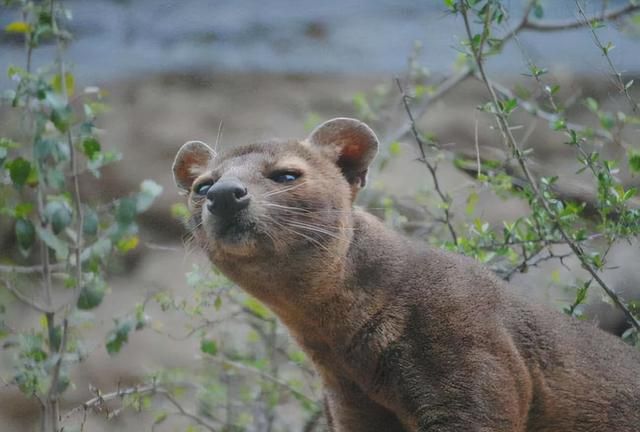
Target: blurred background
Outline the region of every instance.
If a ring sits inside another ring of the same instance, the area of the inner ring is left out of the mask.
[[[108,168],[100,182],[86,178],[81,187],[85,196],[106,201],[138,189],[141,180],[151,179],[163,186],[164,192],[142,220],[141,246],[125,256],[109,282],[111,293],[97,314],[94,332],[99,339],[115,315],[151,293],[165,291],[188,300],[193,293],[185,275],[195,266],[208,267],[198,250],[186,253],[182,243],[183,227],[176,217],[175,204],[183,201],[173,184],[170,166],[180,144],[193,138],[214,143],[222,123],[221,148],[277,137],[304,137],[317,123],[338,116],[357,116],[371,123],[383,147],[369,187],[360,204],[387,218],[389,224],[427,242],[442,236],[434,215],[438,210],[432,183],[424,166],[415,161],[418,151],[407,129],[395,78],[428,94],[465,66],[459,54],[465,34],[462,20],[448,12],[443,0],[344,0],[336,1],[282,0],[67,0],[63,3],[73,12],[68,27],[74,38],[66,54],[79,88],[96,84],[106,90],[110,110],[102,116],[103,146],[121,151],[124,159]],[[442,188],[453,197],[452,210],[456,222],[464,231],[465,223],[477,217],[497,227],[526,213],[526,205],[519,199],[501,196],[476,184],[471,176],[453,162],[461,158],[475,158],[476,144],[483,159],[504,159],[504,147],[491,117],[475,109],[489,100],[481,83],[471,76],[428,106],[417,119],[419,128],[442,144],[438,173]],[[523,30],[499,55],[487,59],[487,72],[508,89],[535,88],[526,61],[548,69],[547,81],[561,86],[559,93],[573,122],[598,127],[598,121],[582,102],[587,96],[599,101],[602,111],[629,111],[588,28],[582,27],[556,32]],[[166,329],[186,334],[192,324],[181,314],[162,314],[151,306],[147,312],[161,324],[132,336],[132,343],[112,359],[99,344],[74,377],[75,387],[66,398],[69,408],[90,397],[89,385],[112,390],[117,383],[133,384],[156,370],[195,370],[204,367],[198,338],[175,339],[166,337]],[[589,201],[595,190],[576,173],[575,153],[562,144],[563,137],[549,128],[549,119],[519,113],[516,119],[540,175],[560,174],[561,193]],[[535,300],[561,307],[575,296],[562,287],[580,273],[579,266],[570,259],[562,263],[551,261],[513,275],[514,288]],[[640,74],[640,15],[629,14],[611,22],[598,33],[601,39],[615,45],[609,56],[626,81]],[[605,278],[622,293],[639,293],[638,245],[632,243],[615,246],[610,255],[612,269]],[[30,431],[38,414],[35,401],[23,402],[16,390],[0,388],[0,431]],[[90,420],[90,430],[133,431],[150,429],[154,414],[123,414],[109,421],[100,416]],[[574,0],[541,0],[541,23],[580,20]],[[252,419],[245,430],[303,430],[306,418],[293,402],[281,404],[275,429],[265,429]],[[23,40],[14,34],[0,34],[0,67],[25,64]],[[616,333],[621,319],[595,289],[591,300],[599,323]],[[503,35],[520,22],[526,0],[504,0],[509,16],[503,23]],[[623,7],[630,2],[589,0],[583,3],[588,16]],[[210,330],[231,339],[244,337],[246,329],[223,320]],[[35,53],[34,67],[50,63],[55,56],[54,46],[44,46]],[[640,150],[637,124],[620,132],[620,140]],[[602,143],[602,153],[613,159],[622,158],[628,149]],[[0,28],[19,18],[19,11],[1,6]],[[0,125],[7,134],[16,127],[10,112],[0,110]],[[629,187],[640,182],[623,167],[619,175]],[[0,90],[11,89],[15,84],[4,72],[0,77]],[[467,212],[470,190],[478,197],[471,215]],[[3,248],[15,241],[8,231],[2,236]],[[304,384],[304,390],[319,396],[316,384]],[[161,430],[184,430],[180,423]],[[2,359],[1,374],[10,367],[9,362]],[[280,328],[282,343],[286,345],[286,331]]]

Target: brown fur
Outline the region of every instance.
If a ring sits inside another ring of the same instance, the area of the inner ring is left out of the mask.
[[[233,220],[233,227],[224,226],[203,205],[205,198],[189,192],[193,234],[217,267],[240,286],[272,308],[313,361],[325,385],[329,423],[335,432],[496,431],[559,432],[640,431],[640,354],[617,339],[587,324],[515,297],[509,287],[471,259],[416,244],[390,230],[372,216],[352,205],[355,196],[364,183],[368,166],[378,148],[375,136],[365,124],[349,119],[335,119],[317,128],[306,141],[279,141],[241,147],[219,157],[193,143],[178,155],[173,169],[177,184],[190,188],[206,182],[237,178],[246,186],[252,199],[249,207]],[[277,183],[268,177],[275,171],[293,169],[302,175],[290,184]],[[203,155],[207,160],[194,161],[193,154]],[[198,178],[191,175],[200,167]]]

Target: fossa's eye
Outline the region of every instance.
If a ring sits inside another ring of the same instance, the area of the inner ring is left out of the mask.
[[[302,175],[298,172],[294,171],[276,171],[268,177],[275,182],[280,183],[289,183],[295,181]]]
[[[194,187],[194,193],[200,196],[206,196],[206,195],[213,184],[213,180],[209,180],[199,184]]]

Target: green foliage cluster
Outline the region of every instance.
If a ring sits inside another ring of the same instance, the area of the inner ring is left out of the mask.
[[[450,151],[442,148],[433,134],[414,131],[415,139],[421,150],[429,150],[429,157],[420,159],[430,172],[438,193],[430,201],[420,194],[416,201],[439,207],[441,214],[433,219],[442,222],[443,232],[429,230],[427,240],[439,244],[444,248],[468,255],[490,266],[505,280],[545,261],[556,260],[561,264],[572,258],[577,259],[590,276],[586,281],[578,278],[567,288],[575,293],[574,301],[563,308],[569,314],[582,319],[588,291],[598,286],[613,305],[624,310],[630,327],[623,338],[637,344],[639,326],[636,301],[623,299],[601,279],[600,273],[607,268],[607,254],[616,243],[633,240],[640,232],[640,207],[637,188],[625,186],[620,176],[620,166],[633,175],[640,173],[638,143],[627,143],[621,138],[627,130],[637,130],[640,123],[640,111],[630,92],[634,84],[633,80],[625,80],[609,57],[614,44],[600,40],[598,31],[604,27],[606,18],[616,18],[638,10],[638,5],[633,2],[594,18],[588,18],[582,1],[576,0],[578,21],[544,24],[544,3],[536,0],[527,3],[523,17],[516,23],[503,2],[496,0],[445,0],[444,4],[450,12],[462,16],[469,37],[461,42],[458,77],[463,80],[474,76],[487,87],[488,100],[476,109],[495,119],[507,150],[505,160],[489,160],[479,154],[473,159],[453,154],[454,166],[475,178],[476,182],[467,195],[465,214],[454,219],[451,196],[438,188],[436,169],[439,162],[450,156]],[[518,34],[522,29],[556,31],[583,26],[591,32],[596,46],[607,61],[618,91],[628,102],[629,111],[606,112],[594,98],[588,95],[580,101],[593,116],[593,124],[581,125],[570,122],[567,111],[571,107],[559,98],[560,85],[547,79],[548,69],[535,64],[518,42]],[[549,128],[558,134],[563,143],[573,149],[577,164],[575,174],[587,173],[596,196],[579,198],[561,196],[562,174],[537,178],[530,167],[533,154],[533,148],[521,148],[511,131],[518,125],[512,115],[522,112],[549,122]],[[528,69],[523,83],[510,90],[487,76],[483,65],[501,52],[506,43],[513,39],[518,44]],[[512,221],[503,221],[502,227],[492,227],[489,222],[474,216],[480,190],[491,190],[499,197],[520,199],[528,205],[527,214]],[[409,94],[402,97],[411,102],[406,109],[411,118],[411,109],[424,109],[446,92],[447,79],[439,87],[429,85],[429,76],[417,79],[410,73],[406,80]],[[380,100],[389,99],[389,91],[382,96],[377,92],[367,97],[360,94],[354,102],[359,114],[375,119],[383,116],[371,116],[369,106],[385,106]],[[602,157],[602,144],[626,148],[625,160],[607,160]],[[386,155],[392,158],[397,152],[397,142],[392,142]]]
[[[75,364],[87,360],[90,350],[81,330],[92,322],[94,309],[99,307],[108,291],[105,275],[115,255],[128,252],[138,245],[137,216],[148,209],[161,191],[160,186],[151,181],[143,181],[139,192],[107,203],[84,201],[80,185],[86,176],[100,177],[101,168],[121,158],[119,154],[102,148],[97,119],[107,108],[102,90],[96,87],[76,88],[76,80],[64,63],[63,52],[71,36],[63,27],[71,13],[55,0],[40,1],[5,1],[5,5],[19,8],[23,19],[7,25],[4,31],[21,35],[25,40],[26,61],[24,66],[10,65],[6,71],[17,87],[2,94],[2,105],[21,122],[17,136],[0,138],[0,214],[2,226],[14,226],[15,250],[4,250],[0,270],[0,285],[39,316],[34,326],[25,330],[11,328],[5,313],[0,315],[2,345],[13,359],[13,381],[26,396],[39,400],[42,406],[42,431],[60,431],[59,400],[70,385],[70,374]],[[131,332],[146,326],[146,318],[139,307],[130,316],[117,320],[105,343],[110,354],[119,351]],[[57,57],[52,64],[35,70],[32,66],[33,52],[45,43],[57,46]],[[2,297],[0,311],[7,312],[9,299]]]
[[[273,314],[261,303],[236,287],[216,271],[194,266],[192,271],[187,274],[187,283],[191,289],[188,299],[162,292],[156,294],[153,299],[160,305],[162,311],[169,313],[178,313],[189,318],[190,326],[182,335],[174,334],[160,326],[155,329],[171,339],[180,340],[198,337],[204,367],[195,373],[182,370],[165,371],[153,378],[160,379],[167,387],[188,391],[192,383],[199,383],[197,394],[199,414],[213,424],[239,431],[257,427],[267,430],[280,430],[283,426],[281,410],[284,405],[294,409],[307,419],[307,429],[312,431],[321,414],[320,391],[314,374],[303,352],[290,343],[286,331]],[[164,420],[166,412],[161,410],[156,414]],[[229,332],[219,329],[229,327]]]

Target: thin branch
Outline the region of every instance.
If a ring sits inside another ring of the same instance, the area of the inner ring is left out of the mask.
[[[293,394],[297,397],[306,401],[312,404],[317,404],[317,401],[298,390],[292,387],[287,383],[267,373],[260,370],[241,363],[226,359],[213,356],[206,356],[207,360],[217,363],[225,367],[230,367],[255,374],[279,386]]]
[[[183,341],[188,339],[192,336],[198,331],[213,327],[219,324],[227,322],[232,319],[242,314],[245,311],[237,311],[233,313],[220,319],[214,320],[210,320],[206,319],[196,326],[187,331],[184,335],[178,336],[168,332],[164,332],[155,328],[154,331],[157,333],[166,336],[173,340],[179,341]]]
[[[518,102],[518,106],[522,108],[528,113],[543,120],[550,122],[557,121],[560,117],[559,115],[551,112],[545,111],[535,104],[529,101],[524,100],[516,95],[509,89],[496,81],[490,80],[491,86],[500,94],[509,99],[514,99]],[[616,138],[609,132],[600,128],[592,128],[576,123],[566,122],[566,128],[575,130],[577,132],[584,132],[589,131],[596,137],[609,142],[615,142]],[[623,141],[620,141],[620,145],[624,148],[629,148],[629,144]],[[476,77],[482,82],[482,77],[478,76]]]
[[[526,256],[520,263],[508,271],[501,276],[503,279],[509,281],[516,272],[524,273],[531,267],[535,267],[544,262],[557,259],[564,265],[564,260],[572,256],[573,252],[558,255],[549,249],[548,254],[540,256],[540,253],[548,246],[544,246],[530,256]]]
[[[610,48],[606,47],[599,38],[594,25],[593,24],[596,19],[591,19],[587,18],[582,5],[579,0],[575,0],[575,3],[578,9],[580,15],[584,21],[583,24],[589,27],[596,45],[604,55],[610,68],[616,79],[620,92],[624,94],[631,107],[634,112],[638,112],[638,105],[633,99],[628,90],[628,86],[623,82],[622,75],[617,69],[609,55]],[[636,10],[640,10],[640,5],[633,7],[631,4],[621,9]]]
[[[455,88],[473,74],[473,69],[469,67],[464,67],[461,71],[447,78],[439,84],[434,92],[420,101],[421,102],[414,107],[414,117],[417,119],[421,118],[426,112],[429,107],[444,96],[450,91]],[[385,142],[393,142],[402,138],[411,131],[411,123],[408,121],[403,123],[400,127],[385,137]]]
[[[27,274],[31,274],[42,273],[43,269],[43,265],[23,266],[0,265],[0,273],[8,273]],[[55,264],[49,265],[49,270],[53,272],[60,271],[64,270],[66,266],[64,263]]]
[[[73,144],[73,139],[70,127],[66,134],[67,144],[69,151],[71,178],[73,186],[73,190],[72,199],[76,215],[76,224],[74,244],[76,283],[74,300],[77,300],[82,288],[82,268],[81,261],[84,215],[83,215],[78,171],[76,150]],[[65,103],[69,104],[69,89],[67,88],[66,71],[65,63],[62,56],[64,49],[63,41],[61,37],[54,11],[54,0],[51,0],[51,5],[52,11],[51,18],[54,35],[56,39],[57,55],[62,95]]]
[[[481,161],[479,145],[478,129],[479,123],[476,115],[475,121],[474,136],[474,141],[476,156],[477,174],[477,178],[479,178],[481,174],[482,171],[481,166]]]
[[[543,32],[547,32],[562,31],[582,27],[584,22],[579,20],[543,21],[530,20],[529,16],[535,4],[534,0],[529,0],[526,6],[520,21],[501,38],[503,46],[518,34],[524,30]],[[466,65],[463,69],[447,78],[438,85],[433,93],[427,97],[422,99],[413,109],[414,117],[419,120],[426,112],[431,105],[440,99],[468,78],[474,74],[474,68]],[[614,20],[633,12],[640,10],[640,6],[633,6],[631,4],[601,15],[597,18],[602,21]],[[396,141],[402,138],[411,131],[411,126],[409,122],[405,122],[397,129],[385,137],[385,142],[391,142]]]
[[[143,386],[137,386],[116,390],[114,392],[103,394],[97,389],[95,397],[72,409],[63,415],[61,419],[63,423],[82,412],[86,416],[87,411],[99,409],[107,403],[114,400],[121,400],[128,396],[135,396],[154,395],[156,394],[161,395],[178,410],[178,414],[191,420],[211,432],[216,432],[217,430],[201,417],[186,410],[167,389],[160,387],[156,383]]]
[[[16,288],[7,280],[2,280],[5,286],[17,299],[23,303],[36,311],[44,314],[48,314],[52,312],[48,307],[40,304],[34,299],[28,297],[23,293]]]
[[[48,392],[47,397],[50,402],[57,402],[59,395],[57,391],[58,383],[59,379],[64,356],[66,349],[68,338],[68,319],[65,318],[63,321],[62,330],[62,336],[60,345],[58,351],[58,357],[54,366],[51,380],[51,384]]]
[[[417,130],[414,117],[411,110],[408,102],[409,98],[405,92],[399,79],[400,78],[396,78],[396,83],[402,97],[402,102],[409,120],[410,129],[418,146],[421,156],[421,161],[427,168],[431,176],[435,189],[443,204],[444,222],[447,226],[453,241],[457,246],[458,242],[458,238],[452,223],[452,216],[449,208],[451,204],[451,197],[444,193],[441,189],[437,175],[436,176],[437,167],[429,162],[425,150],[426,144]]]
[[[535,195],[547,213],[553,218],[559,232],[567,244],[576,255],[583,266],[611,299],[624,313],[627,318],[636,329],[640,331],[640,323],[620,298],[602,279],[596,270],[586,258],[583,250],[571,237],[562,226],[558,216],[540,190],[535,179],[530,171],[523,154],[511,131],[506,117],[500,109],[499,100],[489,80],[483,65],[482,52],[478,50],[470,43],[471,52],[476,65],[484,83],[490,95],[498,125],[505,142],[515,157]],[[466,0],[459,0],[460,9],[464,22],[466,33],[471,42],[473,35],[470,26],[467,10]]]
[[[599,15],[588,18],[584,16],[585,20],[567,20],[545,21],[533,21],[527,20],[523,28],[529,30],[541,32],[546,32],[561,31],[579,28],[584,26],[593,21],[612,21],[629,14],[640,10],[640,5],[628,4],[617,9],[606,12]]]
[[[216,432],[217,430],[202,418],[185,410],[181,404],[175,399],[171,393],[167,391],[162,389],[158,389],[155,393],[161,394],[178,410],[180,415],[184,417],[188,418],[196,423],[205,429],[211,432]]]
[[[522,18],[519,23],[506,33],[502,38],[502,45],[504,45],[522,31],[527,30],[546,32],[561,31],[580,27],[584,25],[583,21],[575,20],[551,21],[533,21],[528,18],[534,5],[534,1],[530,0],[526,7]],[[431,105],[468,78],[475,72],[471,66],[467,66],[455,74],[447,78],[438,85],[433,93],[421,101],[414,109],[414,117],[419,120]],[[629,5],[602,15],[598,18],[603,21],[610,20],[614,20],[622,16],[633,12],[640,9],[640,6],[635,6]],[[392,142],[400,139],[410,132],[411,126],[409,122],[405,122],[396,130],[387,136],[385,142]]]
[[[114,392],[103,394],[98,390],[96,396],[93,398],[72,409],[63,415],[61,421],[64,422],[68,420],[80,412],[92,410],[102,406],[107,402],[118,399],[122,399],[127,396],[134,395],[143,395],[156,393],[158,389],[156,384],[141,386],[136,386],[118,390]]]

